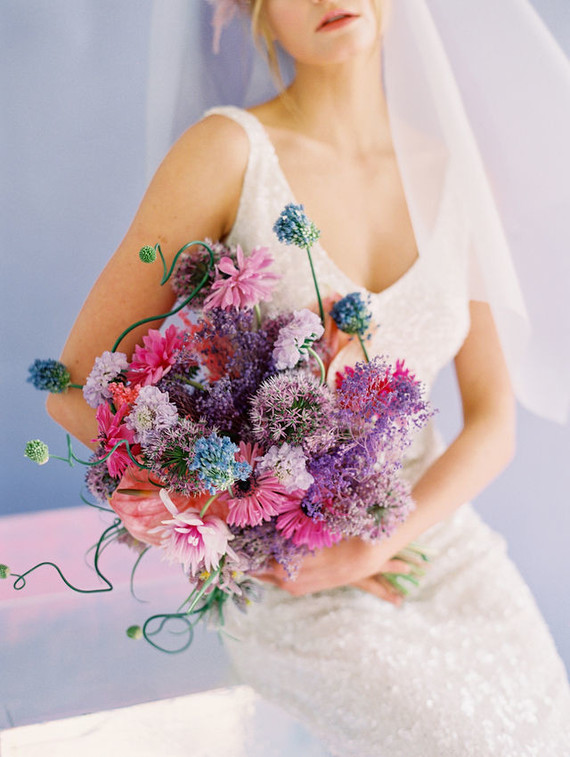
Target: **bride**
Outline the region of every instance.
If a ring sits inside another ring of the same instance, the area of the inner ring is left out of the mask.
[[[307,722],[338,755],[403,757],[416,752],[426,757],[570,755],[570,693],[561,661],[527,587],[506,555],[504,541],[480,520],[468,503],[506,466],[514,453],[515,417],[512,383],[491,300],[484,295],[485,259],[468,244],[478,210],[485,209],[485,195],[466,191],[463,171],[474,163],[449,160],[434,134],[412,128],[407,131],[417,162],[431,183],[430,202],[410,204],[385,88],[379,75],[390,8],[383,1],[255,0],[249,9],[254,29],[272,52],[276,42],[295,60],[295,78],[281,96],[250,109],[215,108],[184,133],[162,162],[122,243],[93,288],[78,317],[61,356],[76,383],[83,383],[95,360],[129,324],[173,305],[170,291],[157,287],[153,268],[132,265],[133,250],[157,241],[168,259],[191,238],[222,239],[248,247],[269,243],[281,278],[272,308],[308,307],[314,298],[307,262],[301,254],[274,241],[271,227],[285,203],[299,201],[322,232],[314,263],[324,293],[345,294],[356,289],[368,295],[377,328],[369,351],[403,359],[429,389],[441,367],[453,359],[461,396],[464,426],[446,450],[432,425],[420,434],[410,451],[403,473],[412,484],[416,509],[391,537],[377,544],[349,539],[306,559],[295,582],[276,569],[260,577],[268,583],[264,601],[228,618],[226,645],[242,678]],[[433,551],[432,567],[418,590],[404,601],[381,575],[401,567],[393,556],[412,540]],[[93,415],[79,392],[49,396],[48,411],[62,425],[87,444],[98,435]],[[340,367],[359,359],[350,343],[337,358]],[[130,333],[122,348],[131,353],[144,331]]]

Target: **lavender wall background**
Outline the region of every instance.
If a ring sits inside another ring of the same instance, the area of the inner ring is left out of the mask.
[[[64,448],[64,435],[43,412],[43,397],[24,382],[27,368],[35,358],[57,356],[75,316],[92,283],[127,228],[144,190],[144,127],[150,0],[3,0],[0,9],[0,226],[2,233],[0,292],[3,311],[1,386],[2,390],[0,451],[1,471],[0,515],[78,505],[83,472],[54,462],[40,469],[22,458],[22,449],[28,438],[44,438],[55,452]],[[478,499],[477,506],[484,518],[507,537],[512,556],[534,592],[566,663],[570,667],[570,608],[567,602],[567,541],[570,530],[570,510],[568,506],[570,430],[537,419],[520,410],[518,457],[506,473]],[[532,0],[563,48],[570,56],[570,7],[567,0]],[[451,437],[458,425],[458,403],[451,371],[440,380],[435,397],[446,436]]]

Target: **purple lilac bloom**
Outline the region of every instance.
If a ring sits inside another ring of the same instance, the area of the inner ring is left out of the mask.
[[[272,445],[263,457],[258,458],[257,470],[261,472],[271,472],[285,488],[289,492],[308,489],[314,481],[313,476],[307,471],[305,454],[300,446],[292,446],[286,442],[279,447]]]
[[[96,501],[105,505],[109,498],[114,492],[118,484],[118,480],[110,475],[105,461],[96,465],[89,466],[86,471],[85,480],[87,488]],[[101,445],[93,454],[90,458],[90,463],[98,460],[106,454],[104,449]]]
[[[281,328],[274,346],[273,355],[276,368],[282,370],[295,367],[303,355],[307,355],[307,348],[324,334],[324,329],[320,319],[316,314],[306,308],[298,311],[294,311],[292,320]]]
[[[227,436],[219,437],[215,432],[208,437],[202,437],[197,440],[194,446],[194,457],[188,466],[190,470],[196,471],[204,487],[209,490],[211,494],[227,490],[234,482],[247,479],[252,469],[248,462],[237,462],[234,455],[240,449]]]
[[[210,259],[209,253],[205,247],[199,245],[197,248],[181,256],[170,280],[172,288],[178,298],[185,298],[191,294],[200,283],[206,274]],[[236,261],[236,247],[229,248],[220,243],[214,243],[207,239],[206,243],[211,247],[214,254],[214,264],[208,274],[205,284],[192,300],[190,306],[192,308],[200,308],[209,294],[216,275],[215,265],[220,261],[221,257],[228,257]]]
[[[231,525],[230,529],[236,538],[232,541],[232,549],[247,562],[247,571],[254,572],[266,569],[273,559],[285,569],[290,578],[294,577],[299,567],[302,557],[309,553],[306,548],[296,546],[281,533],[277,530],[275,520],[265,521],[257,526],[244,528]]]
[[[274,225],[273,230],[280,242],[289,245],[295,245],[304,249],[311,247],[319,238],[320,232],[315,225],[305,214],[303,205],[297,205],[293,203],[289,203],[284,208]]]
[[[120,373],[128,368],[128,362],[127,357],[124,353],[104,351],[102,355],[96,358],[93,367],[87,379],[83,388],[83,394],[87,404],[93,408],[97,408],[103,400],[110,398],[110,394],[108,390],[109,383],[115,379]]]
[[[144,444],[152,432],[159,432],[176,424],[178,417],[177,407],[170,402],[168,392],[162,392],[157,387],[149,385],[141,388],[131,412],[125,419],[126,426],[135,432],[135,441]]]
[[[29,369],[29,376],[26,380],[32,384],[36,389],[53,393],[61,393],[69,386],[70,380],[70,375],[66,367],[59,361],[51,359],[45,360],[36,359]]]
[[[278,374],[270,377],[263,382],[252,399],[250,416],[255,439],[266,447],[276,443],[288,442],[294,445],[301,445],[307,452],[328,447],[334,441],[335,433],[333,397],[328,385],[320,385],[317,379],[309,372],[297,371]]]
[[[360,292],[352,292],[334,304],[330,314],[340,331],[350,334],[356,334],[360,336],[364,335],[369,326],[372,316],[367,303]]]

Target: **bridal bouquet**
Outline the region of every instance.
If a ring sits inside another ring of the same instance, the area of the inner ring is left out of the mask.
[[[98,357],[82,389],[86,402],[96,410],[99,446],[89,461],[78,461],[68,440],[68,461],[87,464],[86,487],[99,505],[109,505],[118,518],[104,533],[95,551],[95,567],[100,576],[98,560],[101,548],[114,538],[127,543],[138,553],[136,565],[149,548],[160,549],[165,559],[181,566],[190,584],[188,597],[176,613],[154,616],[127,631],[162,649],[154,637],[167,621],[182,620],[190,631],[197,619],[214,610],[221,612],[228,597],[242,608],[258,597],[260,585],[254,574],[277,561],[293,579],[303,555],[350,537],[376,540],[389,535],[413,507],[408,487],[399,476],[403,453],[413,434],[431,415],[420,385],[400,361],[393,366],[380,357],[368,358],[365,343],[372,317],[360,292],[323,304],[309,251],[320,234],[299,206],[287,205],[273,228],[280,241],[307,249],[315,286],[318,314],[308,308],[263,318],[259,304],[270,299],[278,280],[267,248],[257,247],[247,257],[241,248],[193,241],[179,251],[169,271],[159,246],[142,248],[138,256],[148,264],[160,257],[164,268],[162,282],[170,281],[178,300],[174,310],[132,325],[117,340],[112,350]],[[65,366],[55,361],[35,361],[30,378],[37,387],[59,392],[72,386]],[[343,339],[357,338],[362,346],[363,360],[330,376],[327,369]],[[150,327],[130,359],[118,349],[125,335],[142,324],[175,315],[179,318],[162,332]],[[28,443],[26,455],[41,464],[50,457],[46,445],[36,439]],[[423,555],[411,549],[403,556],[418,569],[404,578],[415,581]],[[16,577],[15,588],[22,588],[28,573]]]

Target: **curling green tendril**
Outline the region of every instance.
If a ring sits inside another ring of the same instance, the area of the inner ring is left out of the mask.
[[[136,322],[123,331],[116,341],[111,351],[115,353],[119,345],[130,332],[139,326],[153,321],[162,320],[176,314],[186,306],[201,290],[208,280],[210,272],[214,265],[214,253],[208,244],[203,241],[195,240],[184,245],[176,254],[168,271],[164,256],[158,243],[155,247],[159,254],[163,265],[163,274],[161,282],[161,286],[165,284],[171,276],[180,255],[188,248],[197,245],[203,246],[207,249],[209,256],[209,261],[205,272],[201,280],[189,296],[184,299],[180,304],[169,312],[148,317],[140,320]]]
[[[103,531],[95,547],[95,553],[93,561],[93,567],[98,577],[106,584],[106,588],[86,589],[82,589],[77,587],[70,583],[64,575],[58,565],[49,561],[42,561],[20,575],[16,574],[12,574],[14,578],[13,588],[17,591],[22,590],[26,585],[26,577],[36,570],[44,566],[49,566],[54,568],[65,585],[72,590],[78,593],[86,594],[97,593],[105,593],[113,590],[113,586],[109,580],[103,575],[99,567],[99,559],[106,542],[114,537],[121,526],[121,521],[117,518],[113,524]]]

